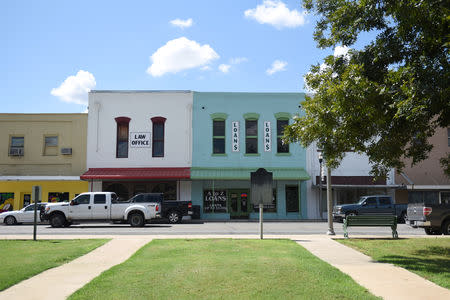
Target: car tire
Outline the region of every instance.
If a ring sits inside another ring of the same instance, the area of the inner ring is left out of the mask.
[[[167,216],[169,223],[173,224],[180,223],[181,223],[182,217],[180,213],[176,211],[170,211]]]
[[[65,221],[63,226],[66,227],[70,227],[72,224],[72,222],[65,220],[67,221]]]
[[[442,227],[442,233],[445,235],[450,235],[450,220],[446,220],[448,221],[445,221]]]
[[[54,228],[59,228],[63,227],[66,221],[65,217],[63,215],[59,214],[55,214],[50,217],[50,225]]]
[[[7,225],[13,225],[17,224],[17,222],[16,218],[12,216],[9,216],[5,218],[4,223]]]
[[[140,213],[133,213],[129,215],[128,220],[129,224],[133,227],[143,227],[145,223],[145,221],[143,215]]]

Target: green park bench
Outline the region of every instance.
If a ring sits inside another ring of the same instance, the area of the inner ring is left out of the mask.
[[[348,216],[343,220],[344,237],[348,239],[347,227],[353,226],[364,227],[391,227],[392,231],[392,238],[398,238],[397,227],[397,217],[393,215],[357,215],[355,216]]]

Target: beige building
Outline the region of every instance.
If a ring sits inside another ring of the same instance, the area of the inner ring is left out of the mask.
[[[88,183],[80,180],[80,175],[86,171],[87,114],[0,114],[0,166],[0,210],[19,209],[31,202],[31,194],[32,186],[37,185],[42,186],[42,193],[41,197],[43,202],[69,200],[79,193],[88,191]]]
[[[446,176],[440,163],[440,159],[447,156],[447,153],[450,152],[450,128],[438,128],[435,133],[430,139],[430,143],[434,146],[427,159],[412,167],[410,161],[406,161],[406,166],[402,174],[396,174],[396,183],[404,185],[404,189],[397,190],[396,195],[396,203],[408,203],[408,198],[412,201],[420,201],[424,199],[428,201],[435,201],[441,203],[450,203],[450,178]]]

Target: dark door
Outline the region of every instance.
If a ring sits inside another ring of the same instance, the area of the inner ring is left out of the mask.
[[[228,194],[229,194],[229,201],[228,201],[230,216],[233,219],[248,219],[249,215],[249,208],[250,206],[249,201],[250,199],[248,190],[230,190]]]

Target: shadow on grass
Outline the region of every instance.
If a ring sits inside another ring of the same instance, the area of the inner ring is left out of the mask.
[[[377,260],[378,262],[394,264],[410,270],[417,271],[422,271],[426,270],[427,272],[434,273],[450,273],[450,261],[447,259],[438,259],[426,258],[408,257],[397,255],[392,255],[388,256],[382,256]]]
[[[414,252],[413,254],[416,255],[424,256],[428,255],[436,255],[450,257],[450,248],[446,247],[436,246],[431,246],[426,249],[421,249]]]

